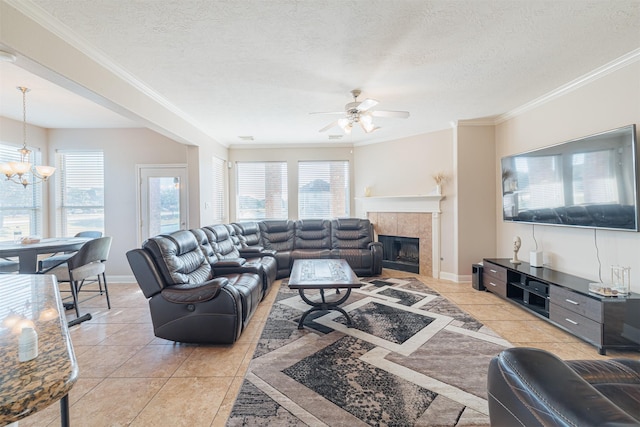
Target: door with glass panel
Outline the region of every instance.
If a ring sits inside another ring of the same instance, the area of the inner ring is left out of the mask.
[[[138,166],[139,185],[140,189],[139,224],[140,235],[138,240],[141,242],[150,237],[160,234],[164,234],[187,228],[187,168],[183,165],[167,166]]]

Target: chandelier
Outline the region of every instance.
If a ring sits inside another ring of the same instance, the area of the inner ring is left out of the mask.
[[[23,108],[23,147],[17,150],[20,154],[20,161],[12,161],[0,164],[0,173],[4,174],[9,181],[22,185],[26,188],[29,184],[36,184],[47,180],[55,171],[55,167],[50,166],[38,165],[34,166],[30,163],[29,159],[31,152],[27,147],[27,142],[26,135],[27,131],[26,112],[26,94],[30,89],[23,87],[16,87],[22,92]]]

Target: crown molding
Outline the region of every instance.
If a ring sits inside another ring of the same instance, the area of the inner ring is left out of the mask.
[[[640,48],[638,48],[574,80],[540,97],[497,117],[494,124],[499,124],[540,106],[548,102],[558,98],[577,89],[640,60]]]

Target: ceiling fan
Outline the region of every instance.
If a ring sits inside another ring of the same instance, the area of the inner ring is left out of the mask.
[[[398,118],[409,118],[409,112],[403,111],[371,110],[380,102],[373,99],[367,98],[361,102],[358,102],[357,97],[362,93],[357,88],[351,91],[354,101],[350,102],[345,105],[345,111],[335,112],[315,112],[309,114],[343,114],[346,116],[333,122],[319,130],[319,132],[324,132],[338,125],[346,134],[350,134],[352,129],[355,124],[359,124],[366,133],[370,133],[380,128],[373,123],[373,117]]]

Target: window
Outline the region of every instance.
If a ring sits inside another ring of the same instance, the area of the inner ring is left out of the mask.
[[[81,231],[91,230],[104,232],[104,160],[102,151],[59,151],[57,155],[56,188],[56,198],[58,206],[58,221],[57,234],[63,236],[72,236]]]
[[[298,215],[299,219],[312,218],[325,218],[348,217],[350,213],[349,204],[349,161],[305,161],[298,163]]]
[[[572,155],[572,170],[573,204],[616,204],[620,203],[616,173],[618,167],[614,150],[601,150],[591,152],[577,153]]]
[[[226,208],[225,199],[226,177],[227,174],[226,169],[226,161],[215,157],[213,159],[213,170],[212,201],[213,217],[214,223],[222,223],[226,222]]]
[[[287,170],[287,162],[237,162],[236,166],[237,180],[237,220],[282,219],[288,218]]]
[[[42,183],[24,187],[15,183],[7,181],[4,175],[0,177],[0,241],[13,240],[14,231],[20,230],[22,236],[37,235],[42,235]],[[21,147],[5,144],[0,144],[0,163],[11,161],[20,161],[20,154],[17,150]],[[30,160],[35,164],[41,164],[41,153],[36,149],[29,147],[32,151]]]

